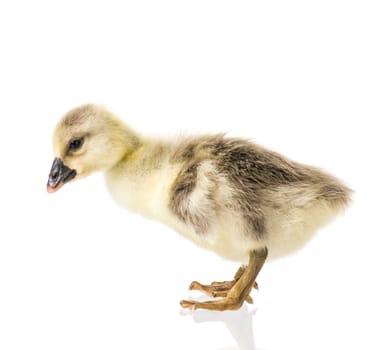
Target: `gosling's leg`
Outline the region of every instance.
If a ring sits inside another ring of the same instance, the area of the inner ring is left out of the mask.
[[[197,290],[202,292],[210,296],[212,296],[213,293],[218,292],[227,291],[233,287],[233,286],[243,273],[246,267],[242,266],[238,269],[238,270],[234,277],[234,280],[230,281],[217,282],[213,282],[209,285],[205,285],[200,283],[196,281],[193,281],[189,287],[189,290]]]
[[[224,298],[205,302],[200,302],[192,300],[185,300],[181,301],[181,306],[193,310],[198,308],[221,311],[224,310],[234,310],[239,309],[249,296],[258,274],[266,260],[267,256],[267,248],[251,251],[249,255],[249,264],[244,270],[239,278],[227,292]]]
[[[235,284],[240,278],[243,274],[246,268],[245,266],[241,266],[237,271],[234,277],[234,280],[230,281],[217,282],[213,282],[209,285],[205,285],[200,283],[196,281],[192,282],[188,290],[196,290],[200,291],[209,296],[216,297],[226,297],[229,291]],[[255,280],[253,287],[258,290],[258,286]],[[252,299],[250,297],[246,300],[252,304]]]

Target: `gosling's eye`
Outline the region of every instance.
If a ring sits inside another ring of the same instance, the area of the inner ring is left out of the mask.
[[[69,142],[69,151],[75,151],[79,149],[82,145],[83,141],[83,139],[74,139]]]

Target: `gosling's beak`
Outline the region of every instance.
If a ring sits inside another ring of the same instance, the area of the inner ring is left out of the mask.
[[[47,189],[48,193],[52,193],[55,192],[66,183],[73,179],[76,176],[77,172],[64,165],[63,161],[59,158],[55,158],[53,162],[49,176],[47,185]]]

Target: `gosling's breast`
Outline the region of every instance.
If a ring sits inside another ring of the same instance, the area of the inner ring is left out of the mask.
[[[121,206],[130,210],[152,218],[160,220],[167,216],[171,216],[168,206],[170,189],[180,169],[179,165],[167,165],[157,169],[138,171],[138,172],[125,170],[121,171],[109,171],[106,175],[106,180],[108,189],[114,200]]]

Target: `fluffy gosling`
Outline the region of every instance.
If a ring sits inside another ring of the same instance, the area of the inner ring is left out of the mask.
[[[316,168],[295,162],[246,140],[226,137],[222,134],[210,136],[186,137],[175,140],[162,140],[142,137],[132,130],[105,108],[91,104],[72,109],[57,124],[53,137],[54,160],[48,180],[47,191],[52,194],[68,182],[83,178],[97,171],[104,171],[108,188],[115,201],[125,208],[162,222],[202,247],[212,250],[222,257],[243,263],[232,281],[214,282],[208,286],[193,281],[189,289],[199,290],[213,297],[211,301],[201,302],[193,300],[181,300],[182,307],[193,309],[199,308],[216,310],[239,309],[244,301],[252,302],[250,294],[253,287],[257,287],[256,278],[266,259],[280,257],[294,252],[305,245],[320,227],[326,224],[348,205],[351,191],[336,178]]]

